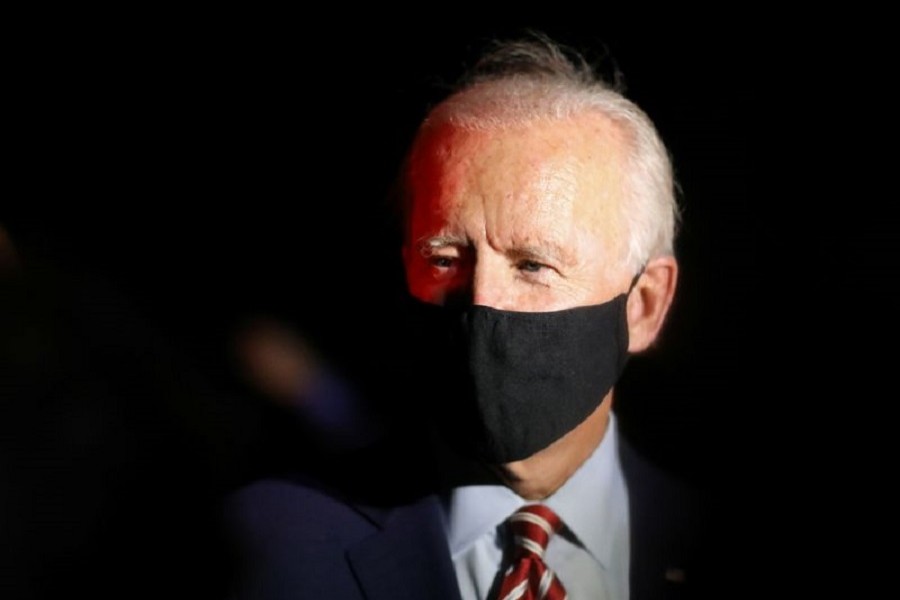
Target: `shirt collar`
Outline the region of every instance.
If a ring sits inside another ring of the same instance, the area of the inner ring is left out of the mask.
[[[608,533],[612,528],[617,512],[627,507],[627,499],[618,456],[618,443],[614,416],[611,412],[607,429],[600,444],[586,461],[561,488],[542,502],[555,511],[578,540],[602,565],[608,566],[612,557],[613,539]],[[499,485],[474,485],[457,487],[451,492],[447,506],[448,541],[453,559],[473,545],[479,537],[495,530],[514,511],[528,502],[506,487]]]
[[[588,459],[558,491],[543,502],[554,510],[582,545],[605,567],[610,565],[615,541],[612,533],[619,511],[627,510],[627,496],[618,456],[617,430],[614,415],[610,412],[610,418],[601,444]]]

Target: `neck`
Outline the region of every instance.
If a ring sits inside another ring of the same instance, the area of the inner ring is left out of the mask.
[[[607,429],[612,401],[612,390],[594,411],[574,429],[546,448],[523,460],[492,467],[504,484],[522,498],[532,501],[543,500],[558,490],[592,454],[601,443]]]

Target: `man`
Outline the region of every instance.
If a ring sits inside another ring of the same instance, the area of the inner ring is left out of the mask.
[[[462,87],[430,112],[418,131],[407,158],[402,180],[405,226],[403,258],[416,332],[422,334],[409,377],[442,433],[438,484],[406,501],[376,507],[319,484],[289,478],[256,483],[235,496],[229,512],[248,559],[240,590],[248,597],[407,598],[593,598],[654,598],[689,591],[693,576],[688,556],[694,535],[687,494],[637,458],[618,435],[612,410],[614,385],[629,355],[649,348],[659,334],[675,293],[678,269],[672,246],[677,215],[671,167],[664,147],[649,119],[638,107],[593,77],[589,69],[546,40],[501,44],[485,56]],[[544,527],[546,536],[538,545],[515,527],[516,521]],[[377,470],[385,487],[396,462]]]

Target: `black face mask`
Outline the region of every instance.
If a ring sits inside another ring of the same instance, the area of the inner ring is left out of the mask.
[[[501,464],[524,459],[540,451],[579,425],[596,409],[621,374],[627,360],[628,336],[626,313],[627,294],[622,294],[603,304],[549,312],[511,312],[483,306],[443,307],[415,301],[413,331],[420,341],[414,349],[422,401],[430,404],[431,414],[447,441],[464,454],[491,464]]]

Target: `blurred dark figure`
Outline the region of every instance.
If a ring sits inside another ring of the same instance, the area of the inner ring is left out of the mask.
[[[228,417],[228,404],[178,357],[108,284],[30,257],[0,228],[0,598],[17,599],[80,597],[103,598],[221,598],[227,585],[229,552],[212,517],[220,492],[240,470],[235,453],[239,416]]]
[[[255,316],[247,319],[236,329],[233,339],[233,350],[241,377],[264,398],[296,418],[298,428],[306,434],[301,436],[310,444],[309,450],[320,456],[351,451],[369,446],[375,442],[382,432],[382,425],[372,406],[366,403],[350,381],[316,351],[311,341],[282,320],[272,317]]]

